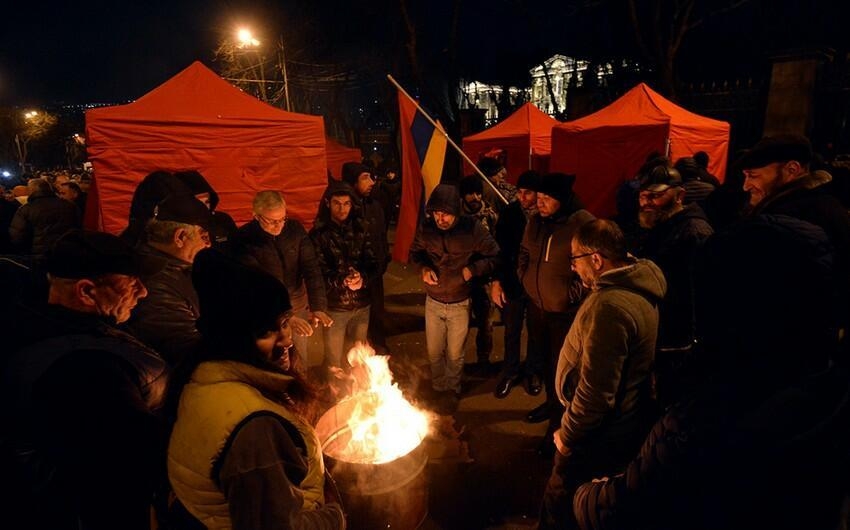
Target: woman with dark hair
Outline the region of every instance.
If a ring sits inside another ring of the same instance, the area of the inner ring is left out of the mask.
[[[316,412],[316,392],[305,379],[293,345],[289,319],[292,313],[288,295],[282,284],[262,271],[247,268],[213,250],[198,254],[193,269],[193,281],[199,296],[201,316],[197,324],[205,342],[197,354],[176,370],[169,395],[175,421],[168,449],[168,476],[175,493],[185,508],[208,528],[259,529],[343,529],[347,525],[340,505],[325,500],[326,475],[319,441],[310,423]]]

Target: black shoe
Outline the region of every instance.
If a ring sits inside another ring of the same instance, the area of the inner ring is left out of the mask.
[[[531,396],[536,396],[540,394],[542,390],[543,386],[540,376],[534,374],[526,376],[525,385],[525,389],[527,394]]]
[[[512,388],[516,384],[517,378],[514,376],[503,376],[499,381],[496,386],[494,393],[495,397],[499,399],[503,399],[508,396]]]
[[[527,414],[526,419],[527,423],[539,423],[550,420],[550,408],[548,402],[544,402],[544,403],[537,407],[533,409]]]

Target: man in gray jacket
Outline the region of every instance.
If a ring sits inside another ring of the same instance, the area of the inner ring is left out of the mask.
[[[583,302],[567,335],[560,353],[555,379],[558,398],[565,407],[560,428],[553,434],[556,451],[553,470],[543,497],[539,529],[569,528],[572,516],[572,497],[576,487],[585,480],[619,471],[636,452],[654,419],[650,383],[650,372],[654,357],[658,327],[658,303],[666,293],[666,282],[660,269],[649,260],[638,260],[627,254],[624,235],[615,222],[596,219],[580,227],[571,241],[571,266],[591,292]]]

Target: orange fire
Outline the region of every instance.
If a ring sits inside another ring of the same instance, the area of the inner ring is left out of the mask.
[[[416,408],[405,399],[397,384],[392,382],[392,375],[388,365],[388,357],[375,355],[374,349],[359,343],[348,352],[348,361],[352,368],[353,386],[352,396],[346,399],[353,401],[353,409],[347,424],[351,436],[350,441],[333,456],[346,462],[378,464],[389,462],[407,454],[418,446],[429,432],[429,414]]]

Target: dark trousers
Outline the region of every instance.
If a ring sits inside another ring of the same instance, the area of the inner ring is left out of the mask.
[[[386,332],[384,324],[386,314],[384,300],[384,294],[383,275],[374,280],[370,287],[370,295],[371,299],[370,308],[370,316],[369,325],[367,333],[367,340],[378,353],[385,353],[387,349],[386,338]]]
[[[546,401],[549,405],[551,414],[550,428],[558,426],[563,409],[555,391],[555,375],[560,351],[567,333],[574,319],[575,312],[563,313],[547,312],[542,310],[531,302],[528,306],[528,317],[529,335],[535,336],[539,341],[538,345],[544,359],[543,366],[543,378],[546,390]]]
[[[520,297],[507,301],[503,306],[501,312],[504,325],[504,363],[502,371],[503,377],[516,377],[520,374],[521,340],[523,325],[526,320],[526,314],[532,304],[527,296],[523,293]],[[545,358],[540,349],[537,337],[529,330],[526,337],[526,359],[522,375],[536,375],[541,377],[544,372],[544,366]]]
[[[471,288],[470,296],[472,316],[470,320],[471,325],[477,328],[476,341],[476,346],[477,358],[479,362],[488,362],[493,349],[493,323],[491,314],[492,306],[487,290],[486,285],[474,281]]]

